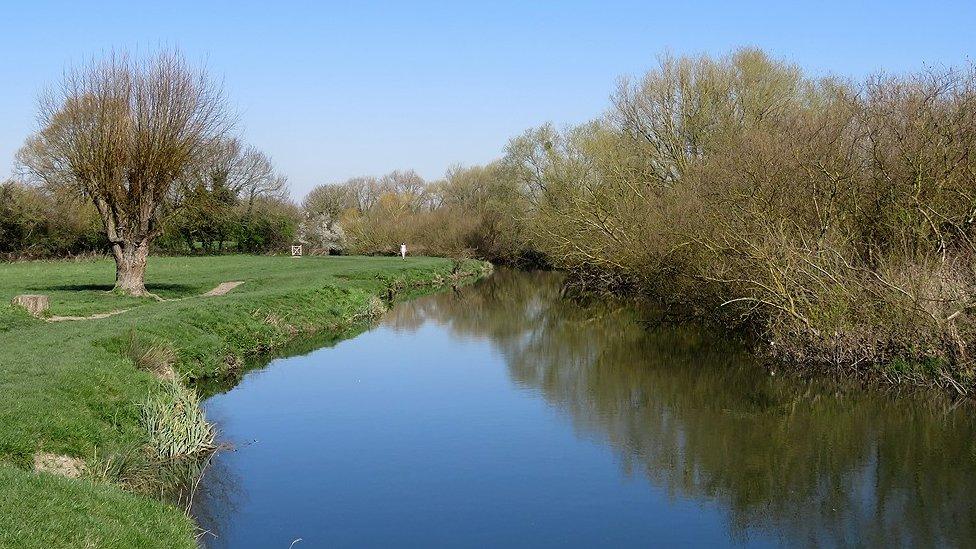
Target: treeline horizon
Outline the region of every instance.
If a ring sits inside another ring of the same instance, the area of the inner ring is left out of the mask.
[[[250,253],[271,253],[286,247],[293,241],[298,224],[299,210],[288,195],[287,178],[279,172],[266,154],[231,135],[216,140],[207,153],[206,168],[195,174],[190,183],[171,193],[166,206],[175,213],[167,220],[164,232],[153,243],[157,251],[172,253],[221,253],[227,251]],[[89,197],[69,186],[52,184],[42,181],[28,182],[29,176],[0,183],[0,257],[8,260],[58,258],[109,253],[109,242],[99,214]],[[30,153],[25,147],[20,156]]]
[[[650,298],[752,334],[766,352],[785,360],[833,365],[860,372],[884,363],[883,375],[942,384],[966,392],[975,378],[969,353],[976,331],[970,316],[976,300],[976,78],[973,67],[874,76],[861,80],[806,76],[800,68],[748,47],[721,57],[662,57],[658,69],[618,83],[606,112],[590,122],[560,130],[548,123],[512,138],[500,159],[483,166],[451,168],[444,178],[428,182],[410,170],[315,187],[298,206],[281,196],[276,236],[268,250],[292,240],[305,244],[311,253],[387,254],[405,241],[412,253],[489,259],[495,262],[561,268],[583,287],[619,291]],[[234,219],[207,207],[198,216],[176,215],[155,247],[186,251],[240,249],[233,231],[203,227],[207,218]],[[244,201],[238,196],[224,202],[239,211]],[[200,192],[211,196],[220,189],[209,183]]]
[[[972,67],[875,76],[861,80],[806,76],[800,68],[748,47],[722,57],[662,57],[659,67],[640,78],[620,80],[605,114],[590,122],[560,130],[547,123],[511,139],[502,158],[487,165],[452,169],[444,179],[423,185],[399,171],[384,178],[355,178],[341,185],[318,187],[304,200],[305,223],[321,228],[320,247],[379,254],[401,239],[423,251],[443,255],[472,255],[500,262],[548,266],[569,271],[573,281],[586,288],[614,290],[655,299],[675,309],[706,317],[733,330],[746,330],[766,353],[788,361],[838,366],[852,372],[878,373],[893,380],[935,383],[967,393],[975,380],[970,351],[976,332],[971,316],[976,300],[976,73]]]

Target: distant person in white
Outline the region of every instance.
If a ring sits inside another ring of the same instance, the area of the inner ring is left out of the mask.
[[[407,248],[405,243],[401,243],[400,250],[401,255],[403,260],[405,260],[407,253]]]

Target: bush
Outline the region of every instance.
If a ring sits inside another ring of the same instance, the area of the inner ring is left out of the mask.
[[[290,203],[282,201],[269,199],[257,201],[252,211],[243,213],[236,234],[238,250],[250,253],[270,253],[286,251],[295,241],[300,218],[298,209]]]
[[[12,259],[29,258],[62,257],[104,251],[107,247],[107,241],[104,235],[97,215],[92,206],[75,197],[58,195],[46,189],[27,185],[13,180],[0,184],[0,256]]]
[[[976,302],[976,243],[976,76],[972,70],[872,79],[861,85],[805,78],[797,68],[744,49],[726,58],[665,58],[660,67],[636,83],[624,82],[615,94],[612,108],[605,119],[560,133],[545,125],[511,141],[506,158],[531,206],[526,213],[528,240],[555,265],[604,284],[632,288],[665,301],[696,309],[757,333],[774,355],[794,360],[856,366],[901,360],[946,365],[938,373],[971,380],[968,354],[976,333],[970,314]]]

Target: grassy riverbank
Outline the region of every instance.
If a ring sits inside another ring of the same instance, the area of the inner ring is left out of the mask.
[[[0,388],[4,396],[0,422],[0,546],[91,546],[95,547],[192,546],[192,523],[175,507],[125,492],[100,475],[101,481],[71,480],[30,472],[38,452],[80,459],[89,471],[102,469],[110,457],[135,452],[147,442],[140,407],[158,384],[151,373],[139,368],[129,356],[133,339],[167,351],[178,374],[189,381],[223,375],[239,367],[246,356],[273,349],[300,334],[326,330],[338,331],[377,312],[377,298],[398,291],[447,283],[455,266],[449,259],[413,258],[405,262],[394,258],[333,257],[292,259],[275,257],[227,256],[212,258],[153,258],[147,278],[148,289],[167,301],[124,297],[110,293],[114,265],[109,261],[71,262],[31,262],[0,265]],[[108,318],[60,322],[38,320],[8,305],[13,296],[25,293],[46,294],[51,300],[50,316],[84,316],[126,310]],[[200,295],[227,281],[243,281],[242,285],[223,296]],[[474,261],[461,264],[462,274],[477,274],[483,265]]]

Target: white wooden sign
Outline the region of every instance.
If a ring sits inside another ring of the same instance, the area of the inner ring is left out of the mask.
[[[301,245],[292,245],[291,248],[291,253],[292,257],[296,257],[294,258],[301,257],[303,254],[303,246]]]

